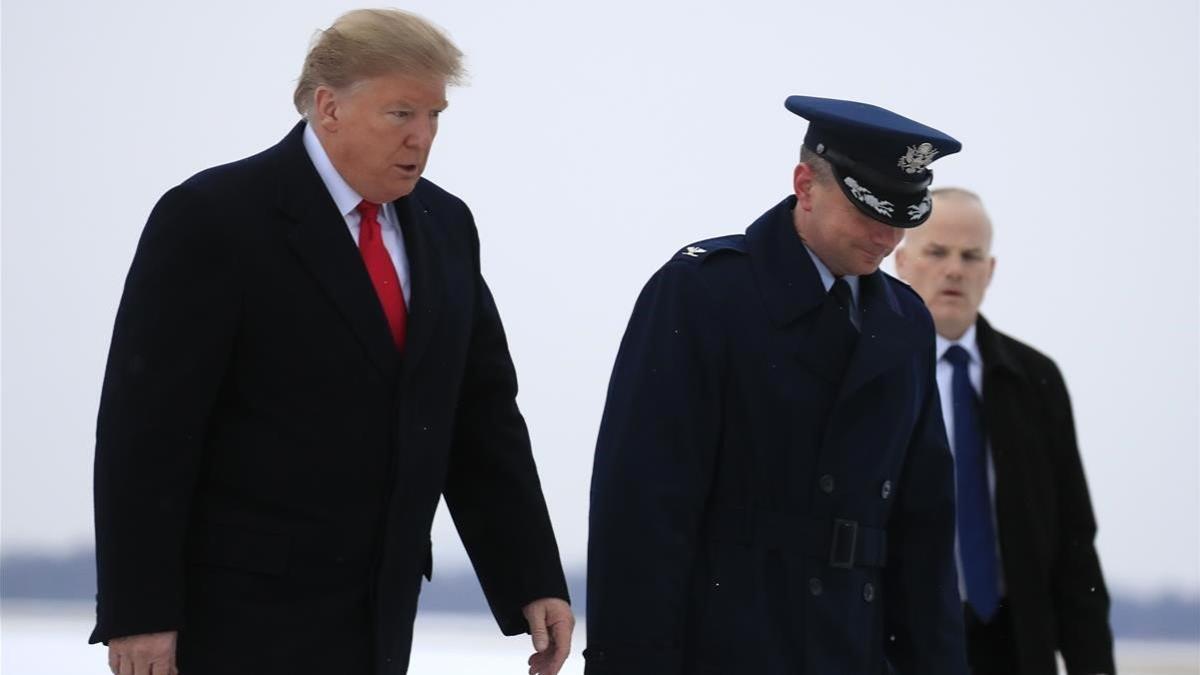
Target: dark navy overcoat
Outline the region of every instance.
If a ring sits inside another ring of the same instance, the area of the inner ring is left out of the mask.
[[[129,635],[179,630],[178,669],[187,675],[402,675],[406,673],[421,579],[432,572],[430,529],[439,500],[445,498],[501,630],[511,635],[527,630],[521,607],[536,598],[568,596],[523,417],[516,404],[517,381],[496,305],[481,274],[477,228],[466,203],[425,179],[393,205],[401,223],[413,282],[404,352],[397,352],[383,310],[347,226],[303,146],[303,121],[280,144],[252,157],[202,172],[165,194],[150,216],[132,263],[116,319],[98,419],[95,465],[95,504],[98,576],[96,642]]]
[[[638,300],[615,364],[595,457],[591,496],[586,667],[588,675],[768,674],[961,674],[966,672],[954,556],[954,478],[934,377],[934,328],[918,294],[882,271],[860,278],[861,333],[846,362],[845,315],[833,311],[817,271],[793,226],[791,196],[766,213],[743,234],[701,242],[679,252],[652,277]]]

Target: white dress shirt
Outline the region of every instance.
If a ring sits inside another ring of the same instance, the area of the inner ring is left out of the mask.
[[[954,341],[948,340],[940,335],[935,335],[937,357],[936,376],[942,407],[942,413],[951,452],[955,453],[952,381],[953,375],[953,366],[944,356],[951,346],[958,345],[966,351],[969,357],[968,376],[973,388],[982,402],[983,363],[976,339],[976,327],[973,323],[960,338]],[[993,530],[999,537],[995,503],[995,473],[990,443],[985,437],[985,449],[993,526]],[[959,588],[961,597],[965,600],[966,596],[960,552],[956,535],[955,554],[959,578]],[[1002,598],[1005,593],[1005,586],[1002,565],[998,565],[998,590]],[[998,539],[996,545],[998,563],[1002,562]]]
[[[345,220],[349,232],[357,247],[361,226],[361,216],[356,208],[363,199],[336,170],[311,126],[306,124],[303,137],[304,146],[312,162],[337,208]],[[381,204],[378,214],[381,230],[381,239],[393,263],[402,288],[406,305],[411,307],[411,289],[410,272],[403,235],[393,203]]]
[[[859,305],[859,276],[846,275],[842,277],[847,283],[851,292],[851,299],[850,318],[855,328],[861,329],[861,311]],[[836,278],[829,269],[806,244],[805,248],[817,269],[827,294],[835,282]]]

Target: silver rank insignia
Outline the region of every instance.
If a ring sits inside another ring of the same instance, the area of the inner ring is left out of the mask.
[[[931,210],[931,198],[927,196],[918,204],[909,206],[908,209],[909,221],[915,221],[919,220]]]
[[[881,200],[870,190],[856,181],[853,177],[846,176],[843,181],[849,188],[854,198],[863,203],[874,210],[878,213],[889,218],[893,218],[894,205],[891,201]]]
[[[928,142],[924,142],[917,146],[909,146],[906,153],[898,159],[897,166],[909,174],[913,174],[921,172],[927,165],[933,161],[940,151],[935,148]]]
[[[695,246],[689,246],[680,254],[692,257],[697,257],[701,254],[707,253],[707,250],[703,248]]]

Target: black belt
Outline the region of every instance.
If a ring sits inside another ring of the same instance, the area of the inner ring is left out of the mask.
[[[855,567],[885,567],[887,554],[887,534],[885,529],[862,526],[856,521],[841,518],[821,519],[805,514],[739,507],[714,507],[708,518],[708,530],[711,537],[723,541],[735,541],[751,547],[795,553],[827,561],[831,567],[848,569]]]

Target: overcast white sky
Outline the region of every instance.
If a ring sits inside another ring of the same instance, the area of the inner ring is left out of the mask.
[[[1017,2],[704,2],[504,2],[425,0],[404,5],[443,25],[466,53],[473,81],[452,94],[427,175],[471,204],[481,229],[485,270],[502,310],[522,384],[521,397],[566,564],[581,568],[585,558],[587,495],[593,447],[612,361],[636,294],[651,272],[686,242],[743,229],[785,194],[805,124],[781,106],[789,93],[873,101],[962,139],[965,151],[937,162],[935,184],[964,186],[982,193],[996,224],[997,273],[984,309],[995,325],[1056,357],[1073,395],[1081,446],[1100,526],[1099,549],[1111,586],[1142,592],[1177,589],[1200,594],[1200,187],[1200,18],[1195,0]],[[245,156],[277,142],[296,121],[290,93],[311,34],[356,4],[326,0],[177,2],[4,0],[2,41],[2,539],[3,550],[71,550],[91,543],[91,465],[96,407],[115,306],[143,221],[160,193],[206,167]],[[438,566],[466,564],[456,537],[443,516],[435,532]]]

